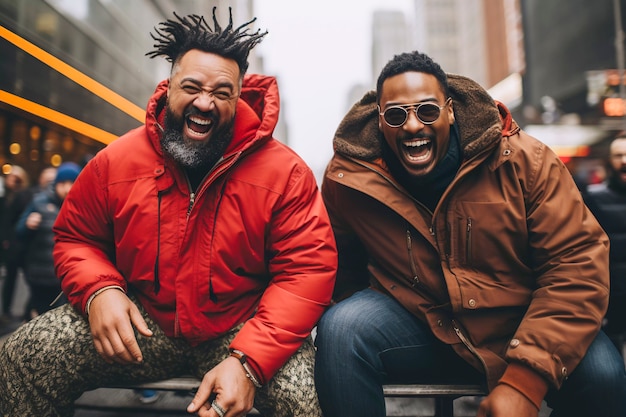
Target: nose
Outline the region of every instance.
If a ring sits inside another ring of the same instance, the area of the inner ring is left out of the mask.
[[[415,108],[408,108],[408,114],[407,119],[402,128],[408,131],[416,131],[422,129],[424,125],[417,116]]]
[[[210,111],[215,105],[215,98],[211,92],[201,91],[193,101],[193,105],[201,111],[203,112]]]

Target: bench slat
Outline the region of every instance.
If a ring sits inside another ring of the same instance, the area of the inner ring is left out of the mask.
[[[486,389],[480,385],[470,385],[454,384],[450,385],[442,384],[408,384],[404,385],[384,385],[383,389],[385,397],[420,397],[443,396],[457,397],[464,396],[477,396],[486,395]]]
[[[109,388],[141,389],[150,389],[172,391],[190,391],[197,390],[200,384],[198,379],[191,377],[178,377],[154,382],[150,382],[128,385],[130,384],[114,384],[107,387]]]
[[[446,384],[391,384],[383,386],[384,395],[388,397],[418,397],[441,396],[474,396],[485,395],[486,391],[484,387],[480,385]],[[165,380],[136,384],[130,386],[121,384],[110,387],[113,388],[154,389],[160,390],[177,391],[191,391],[195,390],[199,387],[200,383],[198,379],[191,377],[178,377]]]

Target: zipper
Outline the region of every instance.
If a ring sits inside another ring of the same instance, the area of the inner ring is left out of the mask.
[[[406,234],[408,254],[410,266],[411,271],[413,275],[412,280],[412,287],[415,287],[420,282],[419,277],[417,273],[417,269],[412,253],[412,238],[411,233],[409,229],[407,229]]]
[[[476,358],[481,362],[483,368],[487,373],[487,367],[485,362],[468,339],[465,336],[458,326],[455,320],[451,320],[454,330],[458,337],[461,341]]]
[[[195,192],[190,192],[189,199],[189,203],[187,213],[187,218],[189,218],[192,208],[195,202],[196,195]]]
[[[466,250],[467,264],[471,264],[470,263],[472,256],[472,243],[471,239],[472,225],[472,219],[470,216],[467,220],[466,231]]]
[[[207,183],[213,181],[213,179],[220,175],[235,164],[240,158],[242,153],[241,151],[226,158],[220,158],[204,177],[200,183],[196,192],[193,191],[189,180],[185,173],[185,177],[187,182],[188,190],[190,191],[188,208],[187,213],[187,218],[189,218],[197,196],[202,193],[204,189],[208,187]]]

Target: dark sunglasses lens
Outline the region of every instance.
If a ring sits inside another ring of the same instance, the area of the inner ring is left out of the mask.
[[[427,123],[433,123],[438,119],[440,114],[440,110],[439,106],[432,104],[426,103],[419,106],[417,112],[418,116],[421,121]]]
[[[393,107],[388,109],[384,113],[384,118],[386,122],[391,126],[399,126],[403,124],[407,118],[407,112],[404,108],[398,107]]]

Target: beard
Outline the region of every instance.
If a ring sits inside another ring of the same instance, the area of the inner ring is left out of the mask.
[[[186,170],[190,170],[198,173],[203,172],[208,172],[220,159],[223,155],[225,150],[232,141],[234,128],[234,117],[228,122],[216,127],[214,131],[206,141],[196,141],[185,138],[182,133],[187,118],[195,113],[199,113],[196,109],[186,112],[183,117],[176,116],[167,105],[164,121],[164,131],[160,141],[162,149]]]

